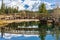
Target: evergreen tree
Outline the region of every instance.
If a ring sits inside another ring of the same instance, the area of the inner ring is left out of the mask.
[[[5,14],[8,14],[8,7],[6,6],[5,10]]]
[[[45,17],[49,15],[47,9],[46,11],[46,6],[43,2],[39,7],[39,12],[42,17]]]
[[[1,13],[4,13],[5,11],[5,5],[4,3],[1,7]]]
[[[39,13],[47,13],[46,6],[43,2],[39,7]]]

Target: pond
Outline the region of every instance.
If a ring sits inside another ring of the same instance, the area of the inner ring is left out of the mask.
[[[8,33],[4,33],[3,37],[2,39],[0,34],[0,40],[60,40],[60,27],[56,25],[54,25],[50,24],[52,25],[42,24],[40,22],[36,22],[32,21],[34,22],[26,22],[16,23],[12,23],[6,26],[7,27],[9,27],[13,29],[20,28],[42,28],[39,30],[38,31],[39,34],[35,35],[34,34],[30,35],[29,33],[29,35],[25,34],[14,34]],[[35,30],[33,31],[32,32],[32,33],[37,31]],[[27,32],[27,31],[26,30],[26,32]]]

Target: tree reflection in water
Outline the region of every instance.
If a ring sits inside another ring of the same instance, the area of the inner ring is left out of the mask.
[[[54,32],[56,36],[56,40],[60,40],[59,37],[60,36],[59,33],[60,35],[59,25],[60,24],[56,23],[54,28]]]
[[[41,40],[45,40],[45,38],[47,34],[47,32],[45,32],[49,30],[50,31],[50,34],[53,34],[52,36],[54,37],[55,36],[55,40],[60,40],[59,38],[60,35],[59,35],[60,34],[59,25],[57,23],[55,24],[48,25],[46,23],[45,24],[44,23],[42,25],[41,22],[39,23],[38,28],[40,28],[40,30],[39,30],[39,36],[41,38]],[[55,34],[55,35],[54,34]],[[54,36],[53,35],[54,35]]]
[[[43,24],[45,25],[39,23],[38,28],[42,28],[39,30],[39,37],[42,39],[40,40],[45,40],[46,32],[47,25]]]

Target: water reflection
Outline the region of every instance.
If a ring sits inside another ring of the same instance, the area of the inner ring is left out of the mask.
[[[39,22],[33,22],[35,21],[31,22],[27,22],[15,23],[16,22],[8,24],[6,27],[10,27],[14,29],[17,28],[18,28],[18,25],[21,29],[21,27],[24,28],[22,27],[27,27],[31,26],[29,27],[37,26]]]
[[[60,33],[59,26],[56,22],[56,24],[53,23],[49,25],[45,23],[46,24],[42,23],[44,24],[40,23],[39,23],[38,27],[42,29],[40,30],[39,31],[39,35],[40,33],[39,38],[40,36],[41,40],[45,40],[46,35],[48,35],[47,32],[48,31],[50,31],[50,33],[54,38],[55,36],[55,40],[60,40]]]
[[[39,23],[38,27],[42,29],[39,30],[39,37],[42,39],[40,40],[45,40],[46,33],[46,29],[47,25],[44,25]]]
[[[53,23],[51,25],[48,25],[48,24],[42,24],[41,22],[21,22],[21,23],[12,23],[8,25],[6,27],[9,27],[13,29],[16,29],[16,28],[21,28],[21,27],[24,28],[24,27],[27,27],[27,28],[40,28],[40,30],[37,31],[39,32],[39,37],[41,40],[47,40],[46,37],[47,35],[52,35],[52,37],[54,37],[54,40],[60,40],[60,29],[59,28],[60,26],[58,26],[58,24],[54,24]],[[50,39],[53,40],[52,38]],[[48,38],[48,37],[47,38]],[[48,40],[49,40],[49,39]]]

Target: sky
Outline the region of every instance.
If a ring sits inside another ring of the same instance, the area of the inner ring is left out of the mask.
[[[39,4],[40,5],[42,4],[40,3],[45,3],[46,4],[46,8],[47,10],[52,9],[56,7],[56,3],[58,2],[59,4],[60,0],[4,0],[5,5],[9,7],[12,7],[17,8],[17,6],[19,10],[27,10],[34,11],[38,11]],[[0,8],[1,6],[1,0],[0,1]]]
[[[22,35],[22,34],[9,34],[9,33],[6,33],[4,34],[2,39],[0,34],[0,40],[41,40],[41,38],[39,37],[39,35]],[[48,34],[45,36],[45,40],[56,40],[56,38],[55,35],[53,36],[51,34]],[[0,33],[1,34],[1,33]]]

